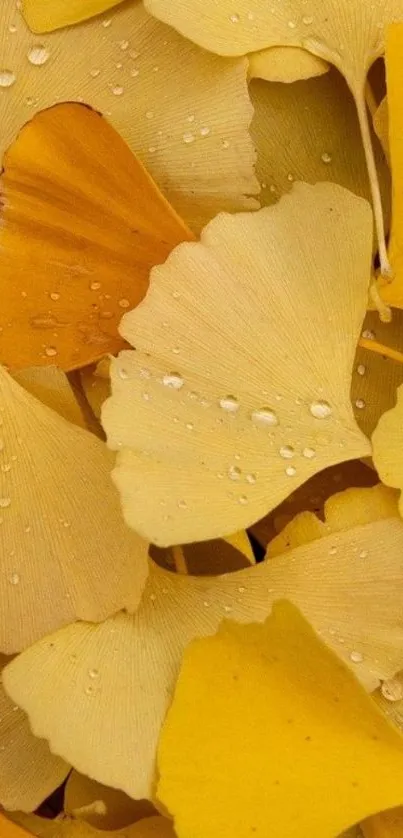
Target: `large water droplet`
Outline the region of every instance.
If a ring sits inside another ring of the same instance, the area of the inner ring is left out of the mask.
[[[241,476],[241,471],[238,466],[231,465],[229,469],[228,470],[228,477],[232,480],[239,480]]]
[[[239,407],[239,402],[233,395],[229,395],[224,398],[220,399],[219,404],[222,409],[228,412],[234,413],[238,411]]]
[[[263,427],[266,426],[274,426],[278,424],[278,418],[275,412],[271,409],[267,407],[264,407],[254,411],[251,415],[251,419],[255,424]]]
[[[5,88],[11,87],[15,83],[16,79],[16,75],[12,71],[8,70],[0,70],[0,87]]]
[[[177,390],[181,389],[184,384],[184,380],[180,374],[175,372],[168,373],[163,376],[162,381],[163,385]]]
[[[382,694],[388,701],[395,702],[399,701],[403,699],[403,684],[399,680],[395,678],[391,678],[382,682],[381,686],[381,690]]]
[[[280,456],[286,459],[289,459],[295,456],[295,451],[293,447],[289,445],[284,445],[279,449]]]
[[[329,417],[332,413],[332,407],[327,401],[323,400],[318,400],[312,402],[310,406],[310,412],[315,418],[320,419],[325,419]]]
[[[359,652],[355,651],[352,651],[349,656],[351,661],[354,663],[362,663],[363,661],[363,655]]]
[[[28,51],[27,56],[30,63],[36,66],[41,66],[46,63],[50,55],[49,50],[45,46],[41,45],[35,45]]]

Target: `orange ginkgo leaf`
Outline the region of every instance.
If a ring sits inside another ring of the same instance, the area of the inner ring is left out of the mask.
[[[147,291],[149,268],[164,261],[174,245],[194,237],[160,192],[149,175],[116,132],[99,114],[80,104],[63,104],[39,113],[24,128],[5,156],[1,186],[3,210],[1,215],[0,246],[2,252],[0,287],[2,303],[0,318],[0,362],[14,369],[53,363],[65,370],[78,368],[122,347],[123,342],[116,329],[123,312],[136,306]]]

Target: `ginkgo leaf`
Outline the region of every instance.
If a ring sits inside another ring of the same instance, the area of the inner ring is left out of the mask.
[[[380,141],[386,158],[389,162],[390,158],[389,141],[389,125],[388,102],[386,96],[381,102],[374,115],[373,119],[374,129]]]
[[[391,727],[348,669],[326,648],[297,609],[287,601],[277,602],[265,624],[240,626],[231,621],[223,623],[215,637],[196,640],[186,649],[174,697],[161,735],[158,752],[159,781],[156,794],[173,815],[178,838],[203,838],[208,833],[212,838],[249,837],[253,833],[268,834],[276,838],[300,838],[301,834],[317,838],[331,838],[367,815],[403,802],[403,737]]]
[[[103,406],[102,421],[111,448],[119,451],[113,476],[121,494],[125,518],[128,524],[159,546],[220,537],[245,528],[264,515],[313,474],[334,463],[369,454],[369,446],[353,420],[349,396],[352,362],[366,304],[370,262],[372,218],[367,203],[337,186],[299,184],[279,203],[256,213],[218,216],[203,232],[200,243],[179,245],[164,265],[153,270],[149,292],[140,307],[124,316],[119,331],[137,350],[123,352],[111,365],[112,396]]]
[[[272,0],[268,4],[257,0],[240,0],[235,9],[233,0],[173,0],[144,0],[146,8],[157,17],[200,45],[218,54],[230,56],[241,55],[274,46],[288,46],[301,47],[336,66],[345,77],[355,98],[372,191],[376,229],[378,234],[380,260],[382,271],[387,273],[389,269],[385,240],[381,200],[369,129],[365,98],[365,84],[368,71],[373,62],[385,51],[385,31],[392,22],[403,18],[403,0],[375,0],[374,4],[363,0]]]
[[[111,390],[110,381],[110,358],[104,358],[96,365],[91,365],[80,370],[80,377],[83,389],[88,402],[95,416],[100,420],[102,405],[110,395]]]
[[[51,753],[45,740],[36,738],[32,733],[26,715],[8,698],[0,682],[0,804],[5,808],[11,810],[18,809],[30,811],[35,809],[64,781],[71,767],[61,759]],[[0,655],[0,673],[9,660],[5,657]],[[0,834],[4,837],[0,825]]]
[[[314,627],[371,691],[403,667],[403,628],[401,598],[403,575],[403,522],[397,516],[363,525],[348,527],[247,569],[213,577],[176,575],[150,562],[149,576],[139,609],[132,617],[122,612],[98,625],[80,622],[66,627],[34,644],[8,665],[3,675],[4,685],[13,700],[27,712],[35,735],[47,738],[54,753],[60,754],[79,770],[103,783],[120,788],[134,798],[152,797],[155,777],[155,753],[160,730],[171,698],[186,645],[195,638],[214,634],[223,618],[230,617],[238,622],[265,621],[274,600],[286,596],[298,605]]]
[[[361,826],[364,838],[401,838],[403,831],[403,808],[399,807],[376,815],[363,822]]]
[[[68,421],[81,427],[85,427],[85,421],[81,410],[68,379],[64,372],[55,366],[35,367],[21,370],[14,372],[13,377],[21,386],[37,399]]]
[[[272,204],[283,194],[290,191],[294,181],[302,180],[313,184],[324,180],[338,183],[353,192],[369,199],[371,194],[364,152],[360,138],[360,130],[353,98],[342,76],[333,67],[330,72],[321,78],[314,78],[288,85],[255,81],[250,84],[250,93],[255,112],[251,125],[251,133],[257,148],[257,174],[262,187],[262,202],[266,205]],[[385,216],[385,227],[389,227],[390,195],[390,173],[378,141],[372,132],[372,139]]]
[[[95,361],[107,353],[117,351],[124,345],[116,329],[125,309],[135,307],[146,292],[150,267],[163,261],[175,245],[193,236],[159,191],[145,169],[110,125],[95,112],[78,104],[64,104],[37,114],[24,128],[5,156],[2,189],[4,205],[0,235],[2,266],[0,285],[2,300],[0,343],[0,361],[13,368],[56,363],[66,371]],[[26,292],[28,277],[33,287]]]
[[[298,514],[304,511],[312,511],[322,519],[324,512],[324,506],[326,501],[330,496],[347,488],[371,486],[377,483],[378,478],[375,471],[359,460],[355,460],[331,467],[315,475],[290,495],[274,510],[255,524],[250,530],[261,546],[266,548],[269,542]]]
[[[23,0],[22,9],[25,20],[32,31],[36,33],[42,33],[49,32],[62,27],[77,23],[99,14],[119,4],[122,0],[77,0],[68,0],[68,4],[63,0]]]
[[[176,838],[172,823],[169,819],[159,816],[146,818],[116,831],[104,830],[99,830],[85,821],[71,819],[67,817],[53,820],[33,815],[25,815],[21,813],[17,813],[10,816],[13,820],[26,830],[29,830],[29,834],[38,838]],[[10,838],[14,838],[13,834]]]
[[[101,784],[92,779],[73,770],[67,780],[64,793],[64,812],[72,817],[78,817],[96,828],[104,830],[117,830],[126,827],[143,818],[158,814],[152,804],[145,800],[134,800],[119,790]]]
[[[147,15],[140,0],[122,3],[100,17],[38,38],[29,30],[14,0],[2,0],[0,31],[1,48],[0,155],[12,144],[21,128],[37,112],[61,102],[83,102],[104,115],[145,165],[160,188],[180,215],[196,232],[221,209],[235,211],[257,207],[257,203],[251,196],[258,194],[258,185],[254,172],[255,153],[248,129],[252,114],[246,81],[247,61],[242,59],[227,60],[208,54]],[[62,5],[67,14],[72,5],[69,0]],[[105,177],[110,177],[109,164],[105,164]]]
[[[403,230],[401,221],[403,209],[402,189],[403,177],[403,121],[401,101],[402,96],[401,77],[401,57],[403,46],[403,24],[397,24],[391,26],[388,33],[386,55],[387,83],[387,104],[383,108],[380,119],[381,132],[384,136],[388,132],[390,162],[393,176],[392,206],[393,212],[389,255],[393,273],[392,281],[380,280],[382,299],[391,306],[403,308]]]
[[[0,649],[8,654],[17,651],[49,632],[76,619],[101,620],[123,607],[135,610],[141,595],[147,571],[147,544],[125,527],[120,512],[118,498],[110,480],[111,456],[104,444],[91,434],[72,424],[33,397],[0,368],[1,423],[0,472],[1,565],[0,584],[1,606],[0,617]]]
[[[306,50],[296,47],[269,47],[271,48],[252,53],[248,56],[249,64],[248,72],[249,78],[259,78],[274,82],[288,83],[322,75],[329,71],[329,64]]]
[[[393,408],[382,415],[372,436],[373,460],[381,480],[387,485],[403,491],[403,384],[397,389],[397,402]],[[403,498],[400,494],[399,509],[403,517]]]

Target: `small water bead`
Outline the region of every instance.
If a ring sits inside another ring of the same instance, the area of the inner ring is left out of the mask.
[[[239,23],[240,19],[240,18],[239,14],[235,13],[231,15],[230,16],[230,22],[234,23],[235,24]]]
[[[361,410],[365,408],[366,407],[366,403],[365,402],[363,399],[359,398],[360,399],[356,399],[355,404],[356,407]]]
[[[313,459],[316,455],[316,450],[310,447],[305,447],[302,452],[303,456],[308,459]]]
[[[154,112],[150,110],[145,113],[146,118],[148,119],[152,119],[154,116]]]
[[[185,144],[189,144],[194,142],[195,138],[194,134],[190,132],[185,132],[183,135],[183,140]]]
[[[90,685],[89,685],[85,688],[85,694],[89,696],[93,695],[94,691],[94,686]]]
[[[43,45],[35,45],[28,51],[27,56],[30,63],[36,66],[41,66],[46,63],[50,56],[49,50]]]
[[[5,509],[9,507],[11,504],[11,499],[8,497],[0,497],[0,507],[1,509]]]
[[[359,558],[364,559],[368,557],[368,551],[366,550],[362,550],[359,555]]]
[[[305,25],[309,25],[313,23],[314,18],[311,16],[303,16],[302,19],[303,24]]]
[[[47,357],[53,357],[57,355],[57,349],[53,346],[47,346],[44,348],[44,352]]]
[[[311,414],[314,418],[321,419],[325,419],[329,417],[332,413],[332,407],[327,401],[323,400],[319,400],[312,402],[309,409]]]
[[[286,475],[289,476],[295,476],[296,472],[296,468],[293,466],[288,466],[285,470]]]
[[[239,480],[241,476],[241,470],[236,466],[231,465],[229,469],[228,470],[228,477],[232,480]]]
[[[330,154],[327,152],[323,152],[321,155],[321,159],[323,163],[328,164],[329,164],[332,162],[332,158]]]
[[[255,474],[251,473],[247,473],[245,478],[247,482],[251,485],[253,485],[255,484],[257,479]]]
[[[181,509],[185,509],[187,508],[187,504],[185,500],[182,499],[178,501],[177,506]]]
[[[231,413],[236,413],[239,409],[239,403],[237,399],[233,395],[229,395],[219,400],[219,406],[224,410]]]
[[[12,573],[9,578],[9,582],[13,585],[18,585],[20,581],[20,577],[18,573]]]
[[[252,413],[251,416],[252,421],[256,424],[263,427],[266,426],[274,426],[278,425],[278,419],[277,415],[274,411],[269,408],[264,407],[257,410]]]
[[[0,88],[9,88],[15,83],[16,79],[16,75],[12,71],[3,69],[4,70],[0,70]]]
[[[90,290],[96,291],[100,289],[101,288],[101,284],[99,281],[95,281],[90,283]]]
[[[349,656],[351,661],[354,663],[362,663],[363,661],[363,655],[359,652],[355,651],[352,651]]]
[[[364,339],[373,340],[374,340],[376,336],[374,332],[372,330],[366,329],[362,331],[362,336]]]
[[[205,126],[205,127],[200,128],[200,132],[199,132],[202,137],[205,137],[209,135],[211,130],[209,127]]]
[[[238,501],[241,505],[245,505],[248,503],[248,499],[246,495],[241,495],[240,497],[239,495]]]
[[[162,381],[163,385],[172,389],[178,390],[182,388],[184,384],[184,380],[180,373],[172,372],[163,376]]]
[[[123,367],[119,367],[118,369],[118,373],[119,377],[123,380],[127,380],[129,378],[129,374],[125,368]]]
[[[334,555],[337,553],[337,547],[334,546],[329,549],[329,554],[333,556]]]
[[[123,86],[119,85],[116,85],[111,88],[112,93],[116,96],[120,96],[123,94],[124,90]]]
[[[112,19],[108,18],[109,19],[105,19],[102,21],[102,25],[104,28],[108,28],[111,24],[112,23]]]
[[[119,45],[122,51],[126,51],[128,49],[129,45],[129,41],[127,40],[122,40]]]
[[[17,26],[14,24],[10,24],[8,28],[10,33],[14,34],[17,30]]]
[[[290,459],[294,457],[295,455],[295,451],[293,447],[288,445],[285,445],[280,448],[279,452],[281,457],[285,458],[286,459]]]
[[[287,179],[289,182],[293,182],[294,178],[295,177],[291,174],[293,173],[288,173],[287,178]]]
[[[90,76],[93,78],[97,78],[100,74],[100,69],[96,68],[95,68],[90,71]]]
[[[288,21],[288,27],[291,29],[295,29],[296,27],[296,23],[293,21]]]
[[[381,692],[385,699],[392,702],[396,702],[403,699],[403,684],[399,680],[395,678],[391,678],[382,682],[381,687]]]
[[[223,139],[221,144],[224,149],[228,149],[230,145],[229,141],[225,139]]]
[[[100,674],[98,669],[94,668],[90,668],[88,672],[88,676],[92,679],[96,679],[98,678]]]
[[[49,296],[52,301],[56,301],[59,300],[60,296],[60,293],[56,292],[51,292],[49,295]]]
[[[364,376],[366,371],[366,369],[365,365],[361,364],[360,363],[357,367],[357,372],[360,376]]]
[[[185,428],[189,430],[193,430],[194,428],[194,424],[190,422],[188,422],[187,424],[186,422]]]

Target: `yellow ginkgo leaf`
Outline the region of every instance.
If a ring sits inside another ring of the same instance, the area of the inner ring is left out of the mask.
[[[384,52],[386,27],[394,21],[403,18],[403,0],[377,0],[373,4],[363,0],[275,0],[265,3],[260,0],[239,0],[235,8],[233,0],[169,0],[144,0],[146,8],[157,17],[200,45],[216,53],[229,56],[242,55],[274,46],[286,46],[301,47],[336,66],[345,77],[355,97],[373,197],[375,222],[378,235],[381,267],[385,274],[389,268],[386,250],[381,200],[369,129],[365,98],[365,84],[368,71],[373,62]]]
[[[1,185],[4,203],[0,236],[2,259],[0,290],[3,301],[0,318],[0,361],[12,368],[57,363],[62,369],[69,370],[96,361],[109,352],[116,352],[124,345],[117,328],[124,309],[135,307],[146,293],[150,268],[164,260],[176,244],[194,237],[160,192],[142,165],[114,130],[99,114],[79,104],[63,104],[39,113],[23,129],[5,156]],[[30,292],[25,291],[28,276],[32,284]]]
[[[351,398],[356,422],[369,438],[376,427],[381,416],[396,404],[396,390],[403,382],[403,364],[399,361],[382,353],[382,346],[393,354],[393,349],[401,354],[403,347],[403,312],[395,309],[391,322],[385,323],[381,321],[377,312],[368,312],[365,318],[360,342],[357,347],[351,383]],[[374,352],[371,347],[378,348]]]
[[[386,485],[403,491],[403,384],[397,389],[397,405],[382,415],[372,436],[373,460],[380,478]],[[403,517],[403,497],[401,493],[399,504],[400,513]]]
[[[21,370],[14,372],[13,377],[20,385],[38,400],[58,413],[66,420],[81,427],[86,427],[84,417],[68,379],[64,372],[55,366],[35,367]]]
[[[104,404],[102,418],[110,447],[119,451],[113,476],[121,494],[125,518],[129,525],[159,546],[220,537],[245,528],[264,515],[313,474],[334,463],[369,454],[369,445],[353,420],[349,394],[354,352],[366,306],[371,250],[372,217],[367,203],[337,186],[299,184],[277,204],[256,213],[219,216],[204,229],[200,243],[179,245],[164,265],[153,270],[149,292],[140,307],[124,316],[119,331],[137,350],[123,352],[111,363],[112,397]]]
[[[42,33],[49,32],[62,27],[72,25],[97,15],[119,4],[123,0],[68,0],[67,4],[65,0],[22,0],[22,9],[24,17],[30,29],[36,33]]]
[[[64,780],[71,767],[61,759],[51,753],[45,740],[36,738],[32,733],[26,715],[8,698],[0,682],[0,805],[9,810],[19,809],[29,811],[36,809]],[[9,660],[0,654],[0,674]],[[0,834],[3,838],[3,832],[0,824]]]
[[[364,838],[400,838],[403,834],[403,808],[399,807],[376,815],[363,822],[361,826]]]
[[[13,700],[28,713],[34,733],[49,740],[52,751],[63,756],[80,771],[135,798],[152,798],[155,778],[155,754],[159,733],[171,698],[186,645],[195,638],[214,634],[223,618],[230,617],[239,622],[265,621],[274,600],[285,596],[297,604],[329,646],[351,667],[370,691],[403,668],[403,628],[401,598],[403,575],[403,522],[396,515],[384,520],[351,526],[249,568],[213,577],[192,577],[172,573],[150,562],[149,575],[139,608],[133,616],[122,612],[98,625],[77,622],[32,645],[6,667],[3,677],[4,687]]]
[[[158,814],[153,806],[149,801],[132,799],[119,790],[101,784],[92,779],[73,770],[67,780],[64,793],[64,812],[72,817],[79,818],[99,829],[106,830],[119,830],[144,818]]]
[[[298,80],[305,79],[322,75],[329,71],[329,64],[306,50],[296,47],[271,47],[267,49],[252,53],[248,56],[249,64],[248,74],[250,78],[259,78],[274,82],[290,83]]]
[[[374,115],[373,119],[374,129],[381,143],[385,156],[388,161],[390,160],[389,139],[389,125],[388,102],[386,96],[381,102]]]
[[[110,395],[111,390],[110,385],[110,376],[109,372],[110,366],[110,362],[109,358],[104,358],[96,365],[91,365],[80,370],[80,376],[82,387],[88,402],[96,418],[100,420],[102,405]]]
[[[403,120],[402,97],[402,67],[401,58],[403,46],[403,22],[390,27],[388,34],[386,53],[387,85],[387,101],[384,105],[378,123],[383,136],[387,134],[389,142],[389,153],[393,179],[392,205],[393,209],[391,237],[389,249],[389,255],[393,273],[392,281],[381,280],[380,284],[382,297],[385,302],[392,306],[403,308],[403,227],[402,223],[403,201]]]
[[[121,3],[104,15],[41,37],[34,36],[26,24],[15,0],[2,0],[0,28],[1,53],[0,98],[0,158],[16,138],[23,125],[39,111],[62,102],[82,102],[103,115],[145,165],[166,197],[193,230],[197,231],[222,208],[231,211],[258,207],[252,196],[259,192],[254,170],[255,153],[248,129],[252,114],[246,81],[247,61],[242,59],[226,60],[205,52],[149,16],[139,0]],[[46,0],[47,6],[63,8],[67,15],[74,6],[71,0]],[[109,163],[105,162],[105,177],[110,178]]]
[[[17,824],[27,831],[29,835],[38,838],[176,838],[172,822],[167,818],[159,816],[145,818],[135,823],[118,830],[100,830],[85,821],[72,819],[68,817],[53,820],[30,814],[16,813],[9,816]],[[18,834],[11,833],[10,838],[19,838]],[[7,834],[3,838],[8,838]]]
[[[178,838],[203,838],[208,833],[213,838],[248,838],[252,833],[291,838],[331,838],[369,814],[403,803],[403,737],[392,728],[347,668],[326,648],[297,609],[287,601],[277,602],[265,624],[241,626],[226,621],[213,638],[195,640],[186,650],[173,701],[160,738],[158,764],[160,776],[156,795],[174,816]]]
[[[354,100],[342,76],[333,68],[326,75],[286,85],[253,81],[250,85],[250,93],[255,112],[251,125],[251,133],[257,148],[257,174],[262,187],[262,202],[266,205],[274,203],[283,194],[290,191],[294,181],[302,180],[313,184],[324,180],[338,183],[353,192],[369,199],[370,189],[364,152],[360,139],[360,130]],[[377,138],[371,133],[385,216],[385,226],[389,227],[390,187],[390,174]]]
[[[147,543],[125,527],[120,512],[118,498],[110,480],[111,456],[104,444],[91,434],[68,422],[28,393],[0,367],[1,425],[0,477],[1,557],[0,591],[2,607],[0,613],[0,649],[7,653],[15,652],[51,631],[76,619],[101,620],[124,606],[133,611],[139,602],[147,571]]]

